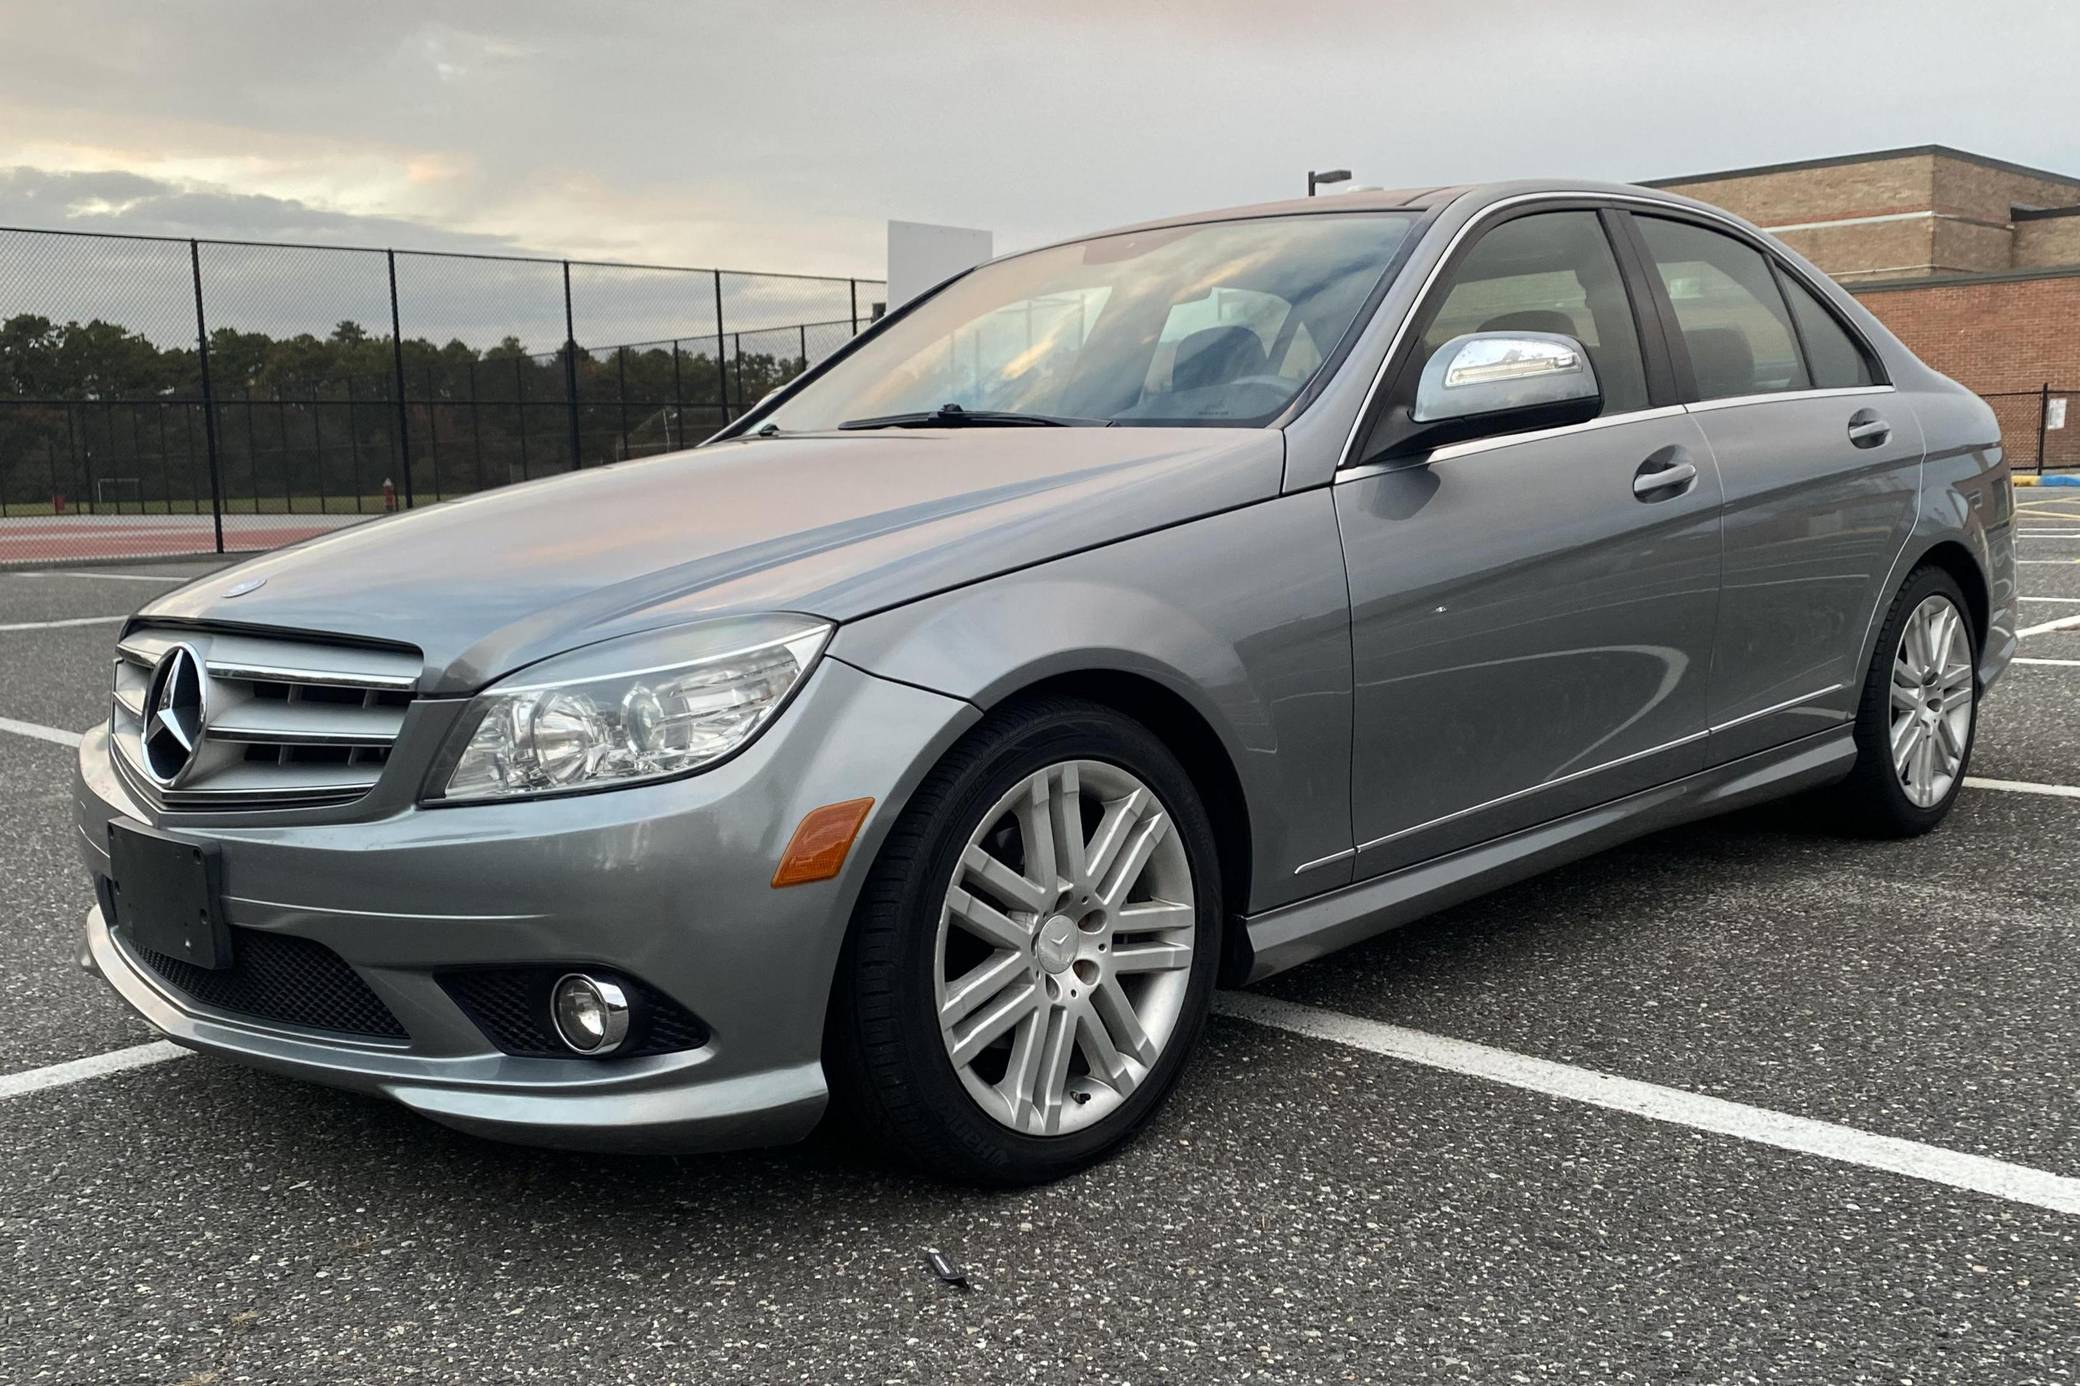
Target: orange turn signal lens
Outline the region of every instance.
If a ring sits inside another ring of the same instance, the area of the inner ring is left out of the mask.
[[[873,798],[862,798],[821,806],[804,815],[781,858],[771,883],[776,888],[827,880],[837,875],[863,822],[875,802]]]

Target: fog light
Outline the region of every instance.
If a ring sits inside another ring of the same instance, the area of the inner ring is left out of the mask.
[[[558,1035],[573,1051],[590,1056],[605,1056],[617,1051],[627,1038],[630,1026],[630,1006],[623,987],[612,981],[574,973],[560,977],[552,992],[552,1018]]]

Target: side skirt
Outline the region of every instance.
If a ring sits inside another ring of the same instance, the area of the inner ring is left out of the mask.
[[[1254,961],[1246,979],[1249,983],[1346,947],[1471,898],[1643,835],[1838,780],[1850,770],[1857,756],[1852,725],[1844,725],[1501,838],[1244,919]]]

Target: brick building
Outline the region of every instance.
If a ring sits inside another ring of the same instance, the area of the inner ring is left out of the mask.
[[[2010,456],[2020,469],[2036,465],[2040,425],[2059,421],[2062,410],[2046,402],[2080,394],[2080,176],[2062,175],[1942,146],[1930,145],[1661,179],[1649,183],[1721,206],[1769,230],[1839,280],[1927,362],[1986,397],[2000,413]],[[2080,404],[2064,428],[2043,428],[2044,461],[2052,467],[2080,467]]]

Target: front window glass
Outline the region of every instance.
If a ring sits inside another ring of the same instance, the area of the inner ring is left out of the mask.
[[[942,411],[951,404],[967,415],[998,413],[1130,425],[1260,425],[1273,419],[1302,391],[1365,303],[1413,222],[1406,213],[1336,213],[1199,224],[1098,238],[1014,257],[980,268],[941,291],[777,409],[766,421],[785,432],[820,431]]]
[[[1642,356],[1630,303],[1614,256],[1595,212],[1564,211],[1521,216],[1486,233],[1459,265],[1408,366],[1409,394],[1429,356],[1455,337],[1468,333],[1522,331],[1574,336],[1588,352],[1603,394],[1606,414],[1644,409],[1648,401]]]

